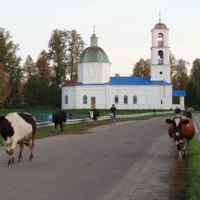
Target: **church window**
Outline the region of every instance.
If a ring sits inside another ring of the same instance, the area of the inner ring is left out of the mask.
[[[163,64],[163,51],[161,50],[159,51],[158,52],[158,64]]]
[[[95,76],[98,77],[99,75],[99,69],[96,69],[96,73]]]
[[[137,96],[135,94],[133,97],[133,104],[137,104]]]
[[[118,104],[118,96],[116,94],[115,99],[115,104]]]
[[[124,97],[124,104],[127,104],[128,102],[128,98],[126,94]]]
[[[65,104],[68,104],[68,97],[69,96],[65,95]]]
[[[94,77],[95,75],[95,68],[92,68],[91,71],[91,76]]]
[[[86,74],[87,77],[89,77],[89,73],[90,73],[89,69],[87,69]]]
[[[163,104],[163,100],[161,100],[161,104]]]
[[[163,47],[163,35],[164,34],[160,33],[158,35],[158,47]]]
[[[87,96],[85,94],[83,97],[83,104],[87,104]]]

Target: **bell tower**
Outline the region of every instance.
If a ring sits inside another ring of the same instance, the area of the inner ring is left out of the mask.
[[[151,80],[154,81],[164,81],[170,83],[170,55],[169,48],[170,50],[169,43],[169,30],[165,24],[161,23],[161,17],[159,17],[159,23],[157,23],[151,31],[152,33],[152,38],[151,57],[151,68],[150,66]]]

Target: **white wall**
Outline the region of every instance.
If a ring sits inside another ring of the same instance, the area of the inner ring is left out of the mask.
[[[119,102],[115,105],[119,109],[170,109],[172,106],[172,85],[164,86],[149,86],[151,85],[145,86],[129,86],[119,85],[115,86],[95,85],[87,85],[83,86],[76,86],[74,90],[70,87],[62,87],[62,109],[85,108],[91,108],[91,97],[96,97],[96,108],[103,109],[109,109],[113,103],[115,104],[114,100],[116,95],[118,95]],[[83,104],[83,97],[85,94],[87,97],[87,104]],[[128,97],[128,103],[124,105],[124,97],[126,94]],[[133,104],[133,97],[135,94],[137,97],[137,104]],[[65,95],[68,95],[68,100],[69,104],[65,104]]]

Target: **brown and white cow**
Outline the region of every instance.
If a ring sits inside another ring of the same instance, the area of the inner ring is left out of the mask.
[[[15,160],[13,155],[16,145],[19,144],[20,146],[20,150],[18,158],[19,163],[22,159],[22,153],[24,146],[24,144],[29,147],[31,151],[30,156],[30,161],[34,160],[33,159],[33,158],[34,136],[36,131],[36,121],[34,117],[30,114],[26,113],[18,113],[14,112],[7,115],[5,117],[3,116],[0,117],[0,133],[3,139],[4,147],[5,145],[6,152],[9,156],[8,164],[7,164],[9,168],[13,162],[14,163]]]
[[[189,142],[193,137],[195,133],[195,129],[194,124],[191,118],[181,117],[173,117],[175,118],[167,119],[166,118],[166,123],[169,124],[170,124],[169,127],[168,132],[170,137],[173,138],[177,146],[177,148],[179,152],[178,160],[182,161],[182,157],[186,156],[187,154],[187,147]]]

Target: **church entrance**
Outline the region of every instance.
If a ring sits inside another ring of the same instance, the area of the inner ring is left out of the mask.
[[[96,101],[95,97],[91,97],[91,108],[95,108],[96,106]]]

